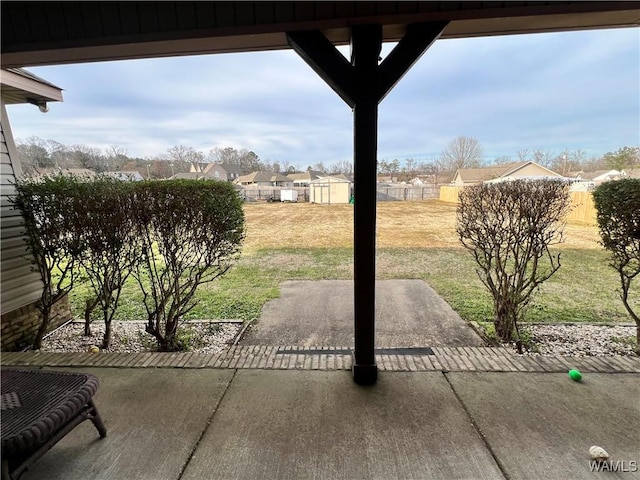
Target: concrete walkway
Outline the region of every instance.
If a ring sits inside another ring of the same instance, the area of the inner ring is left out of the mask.
[[[315,345],[354,345],[354,293],[353,280],[322,280],[318,281],[285,281],[280,286],[281,294],[279,298],[267,302],[258,321],[243,338],[241,345],[288,345],[308,348]],[[436,292],[423,280],[378,280],[376,284],[376,345],[382,347],[448,347],[481,346],[485,343]]]
[[[170,480],[231,479],[534,479],[639,479],[640,443],[640,374],[586,374],[583,383],[572,382],[565,373],[427,372],[381,372],[376,386],[362,388],[353,383],[347,371],[277,370],[194,368],[84,368],[79,370],[96,374],[101,384],[95,400],[108,429],[108,437],[100,439],[89,421],[79,426],[34,465],[20,480],[131,479]],[[623,473],[591,473],[588,451],[590,445],[600,445],[609,452],[616,468],[630,470]]]

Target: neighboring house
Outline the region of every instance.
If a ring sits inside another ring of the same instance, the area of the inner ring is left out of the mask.
[[[232,182],[242,175],[242,169],[239,165],[235,165],[230,163],[192,163],[189,169],[189,173],[199,174],[198,176],[192,177],[175,177],[178,178],[208,178],[214,180],[222,180],[226,182]]]
[[[396,183],[398,182],[398,178],[397,176],[389,175],[378,175],[377,180],[378,183]]]
[[[637,168],[633,169],[627,169],[623,170],[623,178],[640,178],[640,168]]]
[[[624,171],[612,170],[599,170],[601,171],[586,172],[582,171],[576,172],[570,172],[569,176],[573,182],[570,189],[572,191],[592,191],[599,185],[607,181],[619,179],[624,177],[625,173]]]
[[[352,195],[352,188],[351,183],[348,179],[337,177],[324,177],[311,181],[309,188],[309,200],[311,203],[328,204],[345,204],[349,203]]]
[[[525,178],[563,178],[561,175],[532,161],[526,161],[522,162],[516,162],[479,168],[470,168],[458,169],[453,179],[452,184],[458,186],[465,186],[478,184],[493,181],[501,181]]]
[[[110,172],[105,172],[104,174],[113,178],[124,181],[141,181],[145,178],[137,171],[112,171]]]
[[[589,192],[595,190],[595,183],[587,180],[583,181],[576,181],[572,179],[572,183],[570,187],[570,192]]]
[[[593,182],[596,186],[604,182],[619,179],[623,177],[624,173],[620,171],[611,169],[613,170],[604,170],[589,172],[579,172],[575,177],[578,181],[582,182],[586,181],[589,182]]]
[[[9,199],[15,193],[14,182],[22,172],[5,105],[31,103],[44,112],[48,111],[47,102],[62,101],[62,89],[22,69],[13,68],[0,71],[1,99],[0,142],[0,172],[1,180],[0,227],[2,231],[0,284],[1,296],[0,308],[2,328],[2,347],[11,349],[20,344],[23,334],[30,328],[37,328],[39,323],[37,311],[33,305],[41,296],[42,284],[39,273],[33,271],[31,263],[28,259],[21,214],[12,207]]]
[[[333,177],[342,179],[347,180],[351,183],[354,183],[354,180],[352,176],[351,175],[347,175],[343,173],[336,175],[333,176]]]
[[[227,163],[192,163],[190,167],[190,173],[202,173],[215,179],[220,180],[233,182],[235,180],[242,174],[241,166]]]
[[[293,187],[293,181],[289,178],[278,173],[262,171],[257,171],[250,174],[238,177],[234,182],[239,185],[246,186],[268,186]]]
[[[436,180],[435,175],[418,175],[409,181],[410,184],[414,186],[419,186],[436,184],[435,183]]]
[[[242,167],[236,164],[226,163],[219,164],[225,171],[227,175],[227,180],[233,182],[243,174]]]
[[[169,178],[170,180],[181,179],[204,180],[216,180],[216,178],[205,174],[201,172],[182,172],[175,174]]]
[[[202,163],[194,162],[196,163],[191,162],[190,167],[189,173],[202,173],[204,170],[209,164],[210,163]]]
[[[209,163],[202,172],[205,176],[211,177],[217,180],[228,181],[234,181],[229,176],[227,171],[221,164],[213,163]]]
[[[292,180],[295,187],[308,187],[312,181],[317,180],[318,178],[326,176],[325,172],[310,170],[300,173],[291,173],[286,176]]]
[[[72,176],[80,178],[91,179],[97,175],[95,171],[89,169],[83,168],[60,168],[54,167],[52,168],[38,168],[34,169],[34,177],[38,177],[61,174],[66,175]]]

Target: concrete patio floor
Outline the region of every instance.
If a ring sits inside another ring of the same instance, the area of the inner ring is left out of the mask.
[[[108,429],[108,436],[100,441],[90,421],[80,425],[25,473],[21,480],[130,479],[254,479],[503,479],[556,478],[561,479],[640,478],[640,471],[591,473],[588,452],[590,445],[601,445],[621,467],[631,471],[640,459],[640,375],[636,373],[588,373],[581,384],[572,381],[563,373],[487,372],[381,372],[375,387],[355,386],[347,371],[186,368],[110,368],[86,367],[66,370],[93,372],[102,382],[95,400]]]
[[[101,383],[95,401],[108,430],[108,437],[100,440],[91,422],[82,423],[26,472],[20,480],[151,480],[446,479],[640,479],[640,357],[573,357],[516,355],[511,349],[484,347],[478,336],[423,281],[378,281],[376,362],[380,371],[376,386],[358,387],[351,379],[353,290],[349,282],[284,282],[281,300],[266,305],[257,328],[240,343],[217,354],[175,353],[2,353],[2,365],[18,368],[41,368],[95,373]],[[588,451],[593,444],[605,448],[621,472],[591,472]],[[571,382],[566,373],[569,368],[579,368],[585,376],[582,383]]]

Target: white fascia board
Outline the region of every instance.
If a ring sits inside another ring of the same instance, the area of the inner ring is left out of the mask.
[[[44,98],[48,101],[63,101],[62,90],[36,81],[6,70],[0,70],[0,84],[19,89],[25,92],[40,96]]]

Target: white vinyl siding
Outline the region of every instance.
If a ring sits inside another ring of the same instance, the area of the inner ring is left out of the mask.
[[[1,242],[0,279],[1,313],[3,314],[37,301],[41,297],[42,285],[39,274],[33,271],[29,259],[24,257],[27,251],[20,213],[13,208],[9,199],[16,192],[13,186],[16,176],[16,172],[20,173],[20,165],[14,145],[4,103],[2,103],[2,115],[0,125],[0,234]]]

